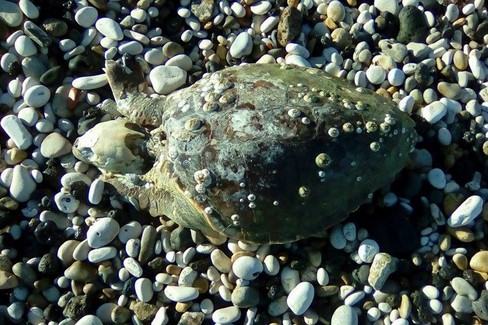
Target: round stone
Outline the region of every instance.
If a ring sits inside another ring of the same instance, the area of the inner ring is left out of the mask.
[[[24,35],[20,35],[16,40],[14,46],[16,51],[22,56],[27,57],[35,55],[37,53],[37,49],[33,41],[28,37]]]
[[[433,168],[428,172],[427,177],[428,181],[433,187],[438,189],[442,189],[446,186],[447,180],[445,174],[442,169],[438,168]]]
[[[358,323],[358,317],[356,312],[353,307],[345,305],[342,305],[335,310],[332,316],[331,323],[331,325],[342,325],[346,324],[351,325],[357,325]]]
[[[12,198],[19,202],[25,202],[29,200],[31,195],[36,189],[36,184],[28,170],[23,166],[17,165],[13,167],[12,178],[11,184],[9,189],[10,195]]]
[[[366,71],[366,76],[370,83],[377,85],[381,84],[385,79],[386,77],[386,73],[384,69],[380,66],[371,65]]]
[[[40,152],[43,157],[48,158],[55,158],[71,153],[72,144],[68,140],[58,133],[54,132],[46,136],[42,142],[40,148]]]
[[[75,198],[74,196],[69,193],[66,193],[60,192],[55,195],[54,200],[58,209],[62,212],[65,213],[71,213],[75,212],[78,208],[80,204],[80,201]]]
[[[377,242],[371,239],[364,239],[360,244],[358,248],[358,255],[361,260],[362,261],[366,263],[370,263],[373,261],[374,257],[379,251],[379,246]]]
[[[140,236],[142,232],[142,228],[141,224],[137,221],[132,221],[122,226],[118,234],[119,241],[120,240],[123,244],[127,243],[129,239],[134,239]]]
[[[246,286],[239,286],[232,291],[231,300],[234,305],[239,308],[248,308],[256,306],[259,302],[259,297],[260,295],[258,290],[252,287]]]
[[[398,86],[402,85],[405,80],[405,76],[404,72],[400,69],[396,68],[394,68],[390,70],[388,74],[388,79],[389,83],[393,86]]]
[[[122,30],[120,26],[117,22],[110,18],[106,17],[101,17],[103,18],[98,19],[95,24],[96,29],[103,35],[110,38],[111,39],[117,41],[122,40],[124,36]]]
[[[254,257],[248,256],[242,256],[237,259],[232,265],[232,270],[236,276],[244,280],[253,280],[258,277],[263,270],[263,265],[260,260]]]
[[[140,278],[135,281],[135,292],[138,299],[143,302],[148,302],[152,299],[153,295],[152,282],[147,278]]]
[[[96,316],[92,315],[85,315],[85,316],[78,320],[75,325],[103,325],[102,321]]]
[[[278,260],[275,256],[271,255],[267,255],[263,261],[264,272],[267,274],[272,276],[277,275],[280,270],[280,265]]]
[[[231,56],[235,58],[241,58],[244,56],[251,54],[251,53],[253,46],[252,39],[250,35],[246,32],[241,32],[233,41],[229,50]]]
[[[474,270],[480,272],[488,273],[488,252],[486,249],[485,251],[481,251],[476,253],[470,260],[469,266]]]
[[[327,7],[327,17],[331,19],[335,22],[338,23],[340,22],[344,19],[345,15],[345,9],[341,2],[336,0],[332,0]]]
[[[36,85],[31,87],[25,92],[24,96],[24,100],[27,105],[32,107],[34,108],[38,108],[43,106],[49,101],[50,97],[50,92],[48,88],[43,85]]]
[[[302,315],[310,306],[313,300],[315,291],[313,285],[308,282],[301,282],[290,292],[287,298],[287,304],[293,313],[297,315]]]
[[[93,248],[99,248],[106,245],[112,241],[118,234],[120,228],[118,222],[111,218],[103,217],[105,218],[100,218],[92,225],[90,227],[87,232],[87,237],[89,246]]]
[[[75,21],[82,27],[87,28],[93,25],[97,20],[98,16],[98,12],[95,8],[90,6],[86,6],[77,11],[75,15]]]

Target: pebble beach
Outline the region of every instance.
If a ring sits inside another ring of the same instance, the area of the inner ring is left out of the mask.
[[[188,325],[211,324],[330,324],[334,325],[361,324],[488,324],[488,127],[488,10],[484,0],[240,0],[17,0],[0,0],[0,324],[169,324]],[[287,244],[254,244],[226,238],[205,237],[201,232],[180,226],[164,216],[156,219],[110,191],[97,168],[79,160],[71,153],[75,139],[99,123],[119,117],[103,66],[105,61],[129,57],[139,57],[151,94],[167,95],[227,66],[275,63],[317,68],[387,98],[415,121],[418,140],[407,166],[390,185],[381,188],[347,219],[327,230],[323,237],[314,237]]]

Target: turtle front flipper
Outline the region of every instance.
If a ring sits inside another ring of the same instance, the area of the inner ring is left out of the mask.
[[[163,109],[166,101],[166,97],[161,95],[150,96],[146,93],[147,85],[142,67],[137,58],[132,60],[124,57],[124,59],[119,61],[107,60],[105,64],[105,71],[117,105],[118,111],[123,115],[133,122],[140,125],[156,127],[161,126]]]

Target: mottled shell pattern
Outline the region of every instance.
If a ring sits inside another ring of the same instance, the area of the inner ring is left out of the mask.
[[[141,175],[136,185],[132,180],[106,177],[123,194],[131,196],[154,215],[164,214],[184,226],[201,230],[205,234],[220,234],[246,241],[264,243],[289,242],[316,235],[344,219],[378,189],[388,184],[405,165],[416,140],[413,121],[390,102],[368,90],[357,88],[346,81],[331,77],[321,70],[291,66],[250,64],[226,69],[204,77],[190,87],[174,92],[156,105],[161,115],[161,126],[151,132],[150,146],[156,157],[154,165],[145,175]],[[144,108],[130,107],[135,110]]]

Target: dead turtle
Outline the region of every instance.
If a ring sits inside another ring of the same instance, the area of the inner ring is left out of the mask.
[[[104,171],[103,180],[113,185],[117,191],[140,209],[146,209],[154,216],[164,215],[183,226],[200,230],[208,236],[223,235],[245,241],[261,243],[285,243],[320,234],[345,218],[371,196],[374,191],[390,183],[405,165],[416,141],[414,122],[391,102],[369,90],[355,87],[346,81],[328,75],[319,69],[273,64],[252,64],[227,68],[205,76],[190,87],[176,91],[167,96],[146,95],[143,88],[147,87],[140,64],[129,66],[122,62],[106,61],[106,73],[119,111],[125,118],[100,123],[76,140],[73,150],[76,157]]]

